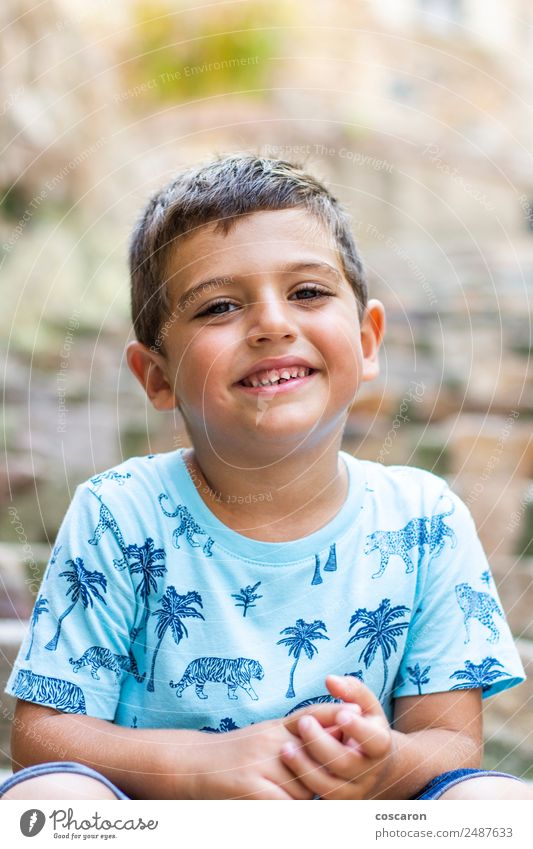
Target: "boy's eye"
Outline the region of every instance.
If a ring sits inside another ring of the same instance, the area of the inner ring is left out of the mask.
[[[304,300],[320,297],[329,296],[330,292],[318,286],[314,285],[306,284],[297,290],[294,294],[297,298]]]
[[[222,299],[221,299],[212,302],[198,313],[198,317],[209,316],[214,317],[224,315],[239,309],[239,305],[229,300]],[[332,295],[328,290],[313,284],[304,284],[291,295],[291,299],[300,300],[309,300]]]
[[[237,305],[230,301],[226,300],[219,300],[211,303],[203,310],[197,315],[202,316],[206,316],[204,315],[213,316],[222,315],[226,313],[232,311],[228,308],[233,307],[237,308]]]

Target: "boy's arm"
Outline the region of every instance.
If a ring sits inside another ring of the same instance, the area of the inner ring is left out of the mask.
[[[279,759],[279,749],[288,742],[298,740],[287,729],[283,720],[271,720],[224,734],[212,734],[186,729],[150,729],[121,727],[109,721],[85,715],[64,713],[48,707],[18,700],[12,731],[12,758],[14,770],[37,763],[65,760],[85,764],[103,774],[134,799],[311,799],[313,795]]]
[[[374,798],[393,799],[407,799],[415,795],[435,776],[449,770],[463,768],[476,768],[480,766],[483,751],[481,689],[473,689],[398,698],[395,703],[392,737],[392,747],[386,774],[386,787]]]
[[[16,707],[11,736],[12,763],[14,771],[34,764],[64,760],[79,762],[91,767],[107,777],[133,798],[186,798],[184,775],[177,775],[179,763],[180,771],[186,773],[190,755],[201,734],[194,731],[176,731],[165,729],[132,729],[115,725],[109,721],[84,715],[63,713],[51,708],[19,700]]]

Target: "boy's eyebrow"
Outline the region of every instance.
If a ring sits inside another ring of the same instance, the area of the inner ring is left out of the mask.
[[[178,300],[176,308],[181,311],[187,303],[194,301],[199,292],[204,289],[211,289],[215,290],[221,286],[225,285],[229,285],[240,279],[241,275],[220,275],[199,282],[188,289],[182,294]],[[341,282],[343,278],[339,270],[326,261],[305,261],[292,263],[278,268],[275,273],[292,273],[306,271],[319,271],[322,273],[334,278],[337,282]]]

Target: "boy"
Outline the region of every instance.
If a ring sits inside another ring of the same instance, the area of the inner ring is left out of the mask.
[[[250,156],[229,156],[184,173],[151,200],[133,237],[131,255],[133,319],[137,340],[128,346],[128,363],[157,410],[179,409],[194,447],[127,461],[79,486],[61,528],[28,635],[7,686],[19,699],[13,742],[14,767],[40,764],[14,776],[4,789],[5,798],[65,798],[253,798],[270,799],[449,798],[528,798],[528,787],[512,777],[481,773],[481,697],[520,683],[524,675],[493,586],[481,581],[488,566],[467,510],[441,479],[421,470],[359,461],[339,449],[345,422],[360,383],[378,375],[377,355],[385,324],[382,304],[368,299],[362,268],[345,213],[323,185],[289,163]],[[61,753],[50,765],[51,749]]]

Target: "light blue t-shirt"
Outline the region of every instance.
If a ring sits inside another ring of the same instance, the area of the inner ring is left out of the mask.
[[[244,537],[220,522],[200,497],[179,451],[131,459],[79,486],[60,529],[25,640],[6,688],[10,694],[63,711],[86,714],[131,727],[170,727],[222,732],[291,713],[299,707],[331,699],[323,681],[328,673],[358,676],[379,697],[390,720],[395,697],[481,687],[485,697],[523,681],[524,674],[472,518],[464,505],[441,478],[413,467],[387,467],[340,453],[349,471],[349,491],[343,507],[329,523],[307,537],[287,542],[263,542]]]

